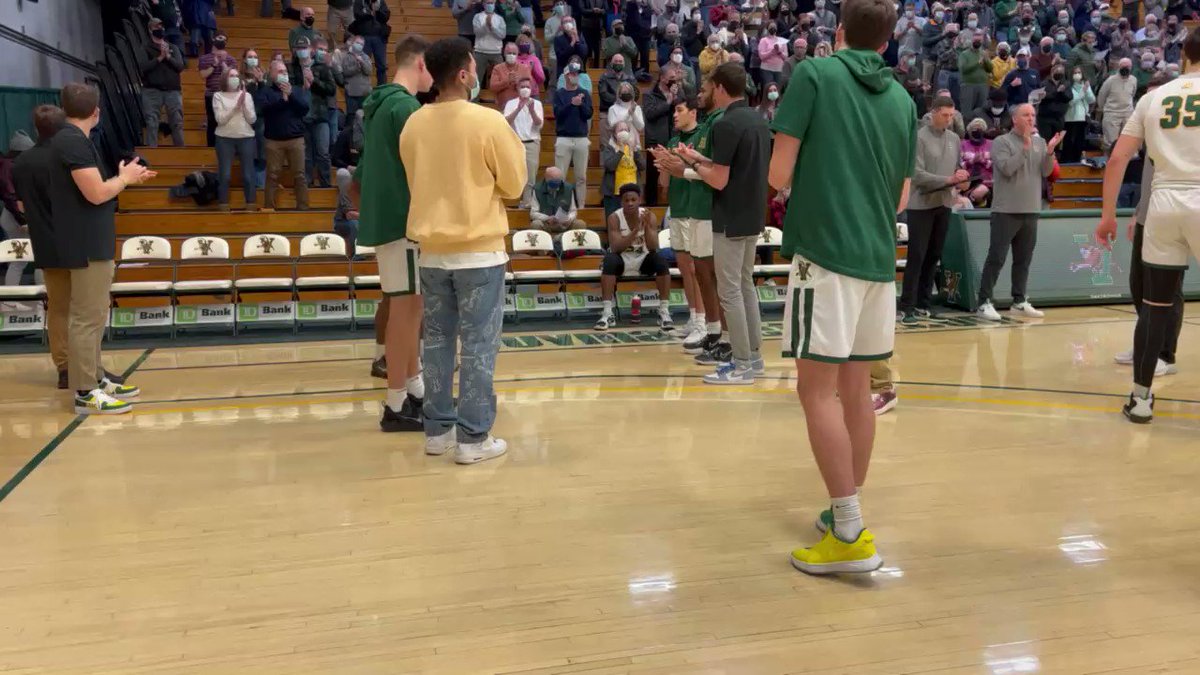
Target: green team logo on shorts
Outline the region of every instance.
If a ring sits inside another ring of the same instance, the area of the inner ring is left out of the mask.
[[[811,263],[807,261],[796,261],[796,269],[797,279],[800,281],[807,281],[810,277],[810,273]]]

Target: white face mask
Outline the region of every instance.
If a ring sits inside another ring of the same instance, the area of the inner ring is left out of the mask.
[[[521,98],[529,98],[531,94],[531,89],[527,87],[523,87],[517,90]]]
[[[504,57],[506,63],[510,65],[515,64],[517,56],[514,54],[505,54]]]
[[[631,139],[631,135],[629,131],[624,130],[617,133],[616,137],[619,143],[624,144],[628,144]]]
[[[779,91],[771,91],[766,94],[769,101],[776,101],[779,96]]]
[[[682,54],[671,54],[671,61],[677,64],[682,63],[683,59]]]
[[[1074,73],[1076,74],[1073,74],[1073,78],[1074,82],[1080,82],[1084,79],[1083,78],[1082,74],[1078,73]]]

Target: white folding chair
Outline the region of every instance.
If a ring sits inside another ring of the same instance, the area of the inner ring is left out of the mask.
[[[758,238],[757,247],[770,247],[777,256],[782,243],[782,231],[778,228],[767,226]],[[760,277],[769,277],[784,276],[789,275],[791,264],[755,265],[754,275]]]
[[[29,263],[34,262],[34,256],[31,241],[25,237],[0,241],[0,263]],[[39,300],[45,298],[45,285],[0,285],[0,300],[11,301],[22,301]]]
[[[563,254],[562,265],[564,278],[568,281],[598,281],[601,276],[600,265],[603,255],[603,245],[599,235],[596,231],[585,229],[574,229],[562,233],[561,243]]]
[[[510,266],[516,283],[546,283],[561,282],[564,277],[554,250],[553,239],[549,233],[541,230],[527,229],[512,233],[512,248],[513,254],[510,259]],[[551,265],[554,269],[545,269],[547,265]]]
[[[243,247],[242,262],[235,266],[236,276],[233,287],[239,291],[291,291],[294,287],[294,280],[291,275],[294,271],[290,242],[286,237],[276,234],[258,234],[247,238]],[[286,269],[287,276],[282,276]]]
[[[175,268],[169,264],[172,259],[171,242],[165,238],[156,236],[135,236],[123,242],[120,254],[120,261],[116,268],[116,281],[112,284],[111,291],[113,295],[172,295]],[[158,279],[143,279],[127,281],[119,281],[124,276],[144,277],[149,276],[160,276],[165,272],[173,281]]]
[[[349,290],[351,280],[346,241],[339,235],[331,233],[319,233],[305,236],[300,243],[300,254],[295,265],[295,285],[298,290]],[[335,269],[346,270],[347,274],[324,274]]]
[[[233,269],[230,259],[230,246],[224,238],[207,236],[197,236],[185,240],[181,246],[179,262],[176,266],[173,287],[176,296],[183,294],[217,294],[230,292],[233,287]],[[197,279],[180,279],[182,275],[208,277]],[[198,275],[194,272],[183,272],[189,268],[209,273]],[[221,269],[227,270],[227,274],[218,276],[215,272]]]

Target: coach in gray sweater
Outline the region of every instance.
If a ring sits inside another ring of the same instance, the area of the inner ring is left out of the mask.
[[[954,185],[969,180],[969,173],[959,167],[961,138],[950,129],[956,113],[952,98],[940,95],[933,102],[929,125],[921,127],[917,133],[917,145],[911,193],[907,208],[907,220],[909,232],[907,258],[899,307],[905,323],[915,323],[918,319],[930,318],[930,299],[935,269],[942,253],[949,225],[951,210],[955,200]]]
[[[1057,133],[1048,143],[1036,134],[1036,113],[1032,104],[1020,104],[1012,113],[1013,131],[994,139],[992,149],[993,173],[993,196],[990,244],[980,283],[978,316],[990,320],[1001,320],[992,303],[993,287],[1012,247],[1013,251],[1012,280],[1013,312],[1036,318],[1045,314],[1028,303],[1025,292],[1029,269],[1036,241],[1037,224],[1042,205],[1042,182],[1052,171],[1055,163],[1054,152],[1063,139],[1064,132]]]

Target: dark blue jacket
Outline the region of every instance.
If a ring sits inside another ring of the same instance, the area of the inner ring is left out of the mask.
[[[556,90],[553,99],[553,107],[555,118],[557,137],[573,138],[588,137],[589,133],[590,120],[593,114],[591,94],[581,88],[571,91],[563,88]],[[580,94],[584,97],[581,105],[577,106],[571,104],[571,99]]]
[[[1028,102],[1030,94],[1041,87],[1037,71],[1031,68],[1021,69],[1017,68],[1008,73],[1002,83],[1001,89],[1005,90],[1008,96],[1007,103],[1010,107]],[[1016,79],[1021,79],[1021,84],[1017,86],[1011,83]]]
[[[281,91],[275,86],[261,86],[255,94],[255,104],[264,122],[264,137],[271,140],[290,140],[304,136],[305,130],[304,119],[310,108],[309,95],[300,87],[294,85],[290,96],[285,100]]]
[[[586,68],[589,52],[589,45],[580,31],[576,45],[572,46],[569,38],[565,33],[561,33],[552,41],[560,75],[564,71],[571,57],[577,54]],[[599,48],[599,44],[595,47]]]

